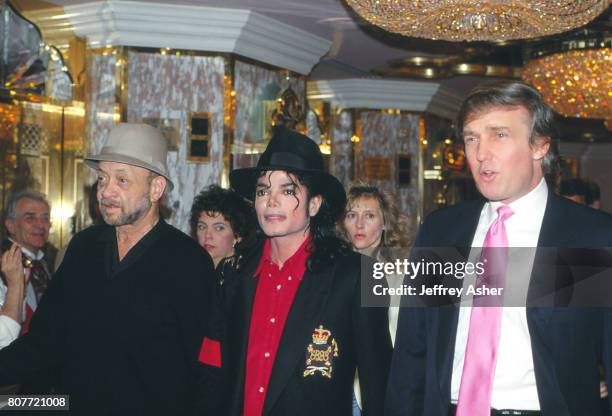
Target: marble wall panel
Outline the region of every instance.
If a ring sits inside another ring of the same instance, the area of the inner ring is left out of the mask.
[[[368,157],[384,157],[391,160],[391,178],[387,180],[369,180],[367,181],[386,190],[395,197],[400,209],[409,219],[411,239],[414,235],[418,218],[419,198],[417,187],[418,163],[418,134],[419,116],[410,114],[386,114],[379,111],[363,111],[359,114],[361,122],[361,166],[363,166],[363,160]],[[399,153],[409,153],[413,155],[411,169],[411,184],[407,186],[399,186],[397,179],[397,157]]]
[[[330,167],[331,173],[337,177],[347,188],[350,186],[353,168],[353,154],[351,138],[354,130],[352,113],[349,111],[343,111],[332,116],[332,136],[332,157]]]
[[[220,184],[223,165],[223,100],[225,63],[223,57],[182,56],[153,54],[131,51],[128,55],[128,121],[137,122],[146,119],[156,118],[173,120],[179,127],[179,144],[177,150],[169,152],[167,161],[170,176],[173,180],[175,187],[168,196],[168,205],[173,210],[169,222],[185,232],[190,233],[189,222],[190,210],[194,196],[205,187],[211,184]],[[187,163],[188,117],[190,112],[211,112],[211,142],[210,161],[203,163]]]
[[[234,139],[234,153],[239,154],[243,153],[244,146],[256,143],[265,144],[266,128],[270,119],[269,114],[275,105],[275,101],[283,90],[290,86],[304,106],[306,101],[305,90],[305,81],[303,77],[290,74],[283,70],[272,70],[236,59],[234,67],[234,88],[236,92],[236,101]],[[250,166],[240,164],[253,158],[234,157],[234,168]]]
[[[113,53],[107,54],[92,54],[88,56],[86,68],[87,68],[86,111],[86,141],[86,154],[96,154],[101,150],[102,146],[106,139],[110,130],[114,125],[117,120],[115,114],[118,102],[117,92],[118,80],[116,73],[117,54]],[[93,180],[93,174],[90,179]]]

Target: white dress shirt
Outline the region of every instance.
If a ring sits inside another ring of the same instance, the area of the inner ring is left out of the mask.
[[[17,322],[8,316],[0,314],[0,349],[8,345],[18,337],[22,326]],[[32,311],[36,310],[37,305],[37,301],[35,292],[31,282],[28,282],[25,292],[25,297],[23,306],[22,319],[25,319],[26,313],[26,304],[31,307]],[[4,305],[8,289],[2,280],[0,280],[0,307],[1,309]],[[34,254],[23,246],[21,249],[24,254],[35,260],[41,260],[44,256],[43,252],[39,250],[36,254]]]
[[[496,409],[541,410],[537,393],[532,352],[525,307],[504,307],[502,313],[501,328],[496,367],[493,383],[491,406]],[[509,204],[515,214],[505,221],[509,247],[509,264],[506,276],[507,283],[504,295],[507,300],[508,289],[518,288],[523,290],[525,296],[532,267],[535,250],[513,250],[520,255],[520,261],[512,261],[512,248],[523,247],[537,247],[538,240],[548,195],[547,183],[543,179],[536,187],[526,195]],[[455,345],[451,389],[451,402],[456,403],[458,399],[470,321],[471,307],[460,307],[457,334]],[[497,208],[503,204],[497,202],[487,202],[481,212],[479,222],[471,246],[475,248],[482,247],[489,227],[497,217]],[[470,261],[478,261],[481,249],[471,249]],[[516,282],[526,277],[526,281]]]

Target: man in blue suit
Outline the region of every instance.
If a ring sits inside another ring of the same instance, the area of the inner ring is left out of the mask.
[[[453,305],[401,309],[387,394],[385,416],[409,416],[555,415],[600,415],[598,363],[612,360],[609,312],[602,308],[538,307],[523,303],[522,307],[480,308],[474,299],[473,307],[460,307]],[[414,247],[467,247],[470,252],[479,247],[534,247],[528,298],[533,298],[534,289],[552,283],[536,272],[544,247],[567,248],[612,247],[612,216],[579,205],[559,197],[549,190],[544,178],[553,160],[551,149],[554,115],[539,93],[528,85],[511,80],[480,85],[468,95],[459,112],[457,130],[465,145],[466,157],[477,187],[484,199],[436,211],[424,219]],[[514,283],[508,272],[507,284]]]

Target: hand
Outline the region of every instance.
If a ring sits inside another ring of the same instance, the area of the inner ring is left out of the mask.
[[[22,262],[22,254],[20,246],[18,244],[14,243],[9,250],[6,251],[2,256],[0,268],[6,279],[8,287],[12,287],[26,284],[29,280],[31,270],[24,270]]]

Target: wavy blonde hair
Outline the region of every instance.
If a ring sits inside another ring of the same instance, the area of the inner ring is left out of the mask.
[[[346,239],[350,241],[346,228],[344,226],[344,220],[348,211],[357,200],[364,198],[370,198],[376,200],[380,206],[383,217],[384,228],[381,243],[381,247],[408,247],[410,242],[409,231],[409,224],[407,216],[401,213],[394,199],[388,192],[381,189],[374,185],[364,182],[360,182],[353,185],[347,193],[347,202],[346,207],[341,219],[338,224],[339,229]]]

